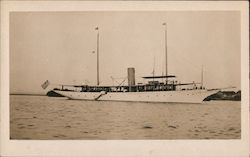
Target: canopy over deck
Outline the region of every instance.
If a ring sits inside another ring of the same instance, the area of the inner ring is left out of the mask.
[[[146,76],[141,78],[148,79],[161,78],[170,78],[177,77],[173,75],[170,75],[166,76]]]

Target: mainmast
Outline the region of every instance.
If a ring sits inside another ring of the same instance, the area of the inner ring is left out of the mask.
[[[163,25],[165,29],[165,71],[166,69],[165,74],[166,76],[168,75],[167,61],[167,25],[164,21]],[[168,77],[167,77],[166,78],[166,85],[168,82]]]
[[[97,26],[95,29],[97,32],[97,85],[99,85],[99,29]]]

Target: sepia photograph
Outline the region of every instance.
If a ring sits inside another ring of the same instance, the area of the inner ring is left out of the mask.
[[[28,1],[18,2],[1,2],[1,136],[1,156],[183,156],[246,156],[249,152],[249,57],[248,10],[245,2],[106,2],[55,1],[51,2],[32,2]]]
[[[130,12],[93,12],[10,12],[10,139],[129,139],[241,139],[241,121],[240,52],[240,11],[200,11]]]

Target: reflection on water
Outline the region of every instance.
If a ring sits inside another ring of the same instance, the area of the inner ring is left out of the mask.
[[[238,139],[241,137],[240,108],[240,102],[226,101],[205,102],[201,104],[187,104],[149,103],[127,102],[97,101],[86,101],[68,100],[64,98],[55,98],[43,96],[26,96],[10,95],[10,139],[132,139],[220,139]]]

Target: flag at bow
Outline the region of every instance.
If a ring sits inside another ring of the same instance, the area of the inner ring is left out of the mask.
[[[50,84],[48,80],[47,80],[40,86],[44,89],[46,89],[49,85]]]

